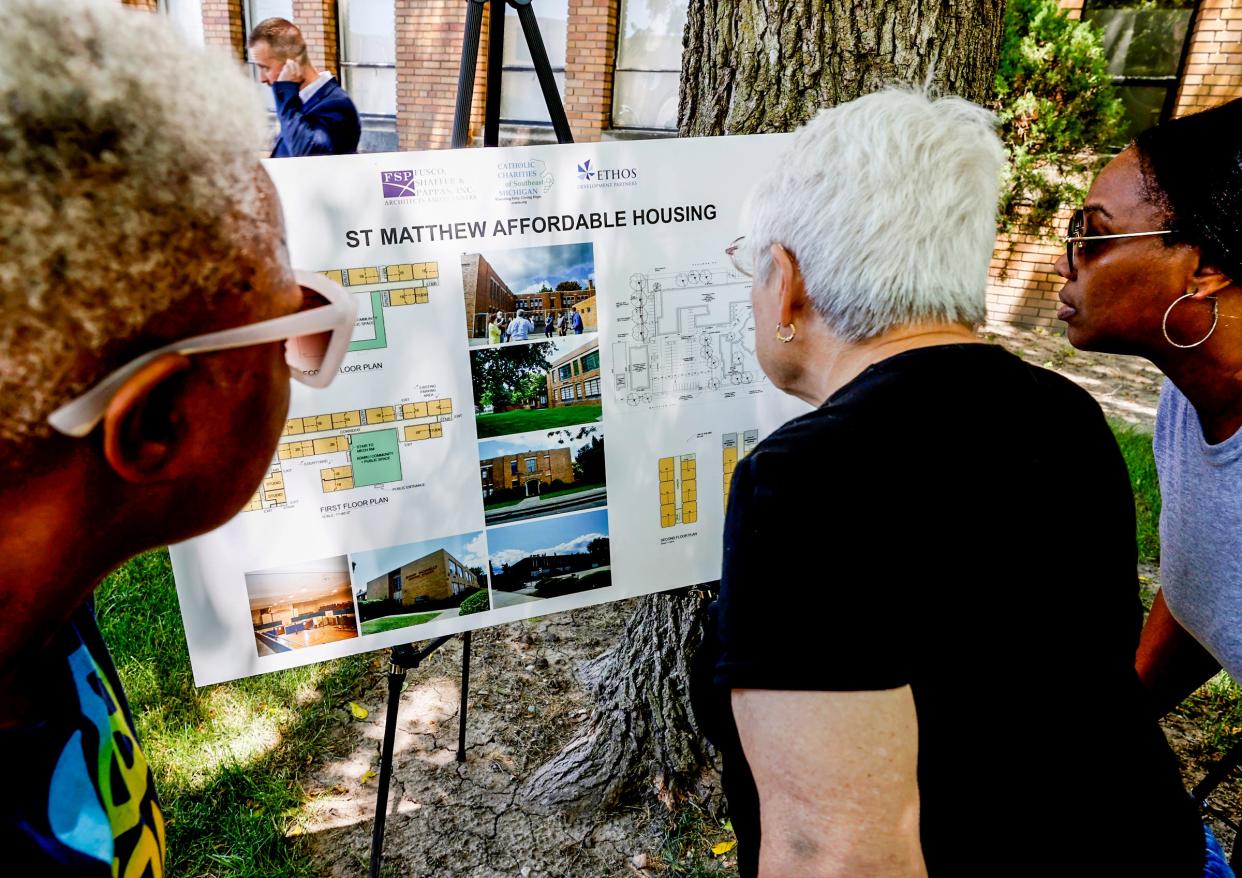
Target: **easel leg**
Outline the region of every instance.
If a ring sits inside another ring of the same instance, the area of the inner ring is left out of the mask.
[[[467,721],[469,677],[470,671],[472,631],[466,631],[463,635],[463,649],[461,675],[458,747],[456,757],[456,762],[465,762],[465,744]]]
[[[399,705],[402,686],[406,675],[405,667],[397,663],[396,649],[387,675],[388,683],[388,698],[381,758],[376,807],[372,839],[369,878],[379,878],[382,855],[386,813],[392,769],[392,762]]]

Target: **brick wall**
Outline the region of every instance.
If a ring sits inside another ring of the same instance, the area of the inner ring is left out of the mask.
[[[157,0],[122,0],[122,5],[135,8],[142,9],[153,12],[158,10]]]
[[[310,61],[318,69],[338,73],[339,62],[338,41],[337,3],[333,0],[293,0],[292,9],[293,21],[302,32],[307,45]]]
[[[1181,115],[1212,107],[1242,95],[1242,0],[1201,0],[1191,40],[1185,69],[1177,98],[1176,113]]]
[[[990,264],[987,297],[988,318],[993,321],[1031,326],[1055,327],[1060,325],[1055,318],[1058,305],[1057,292],[1065,281],[1052,270],[1052,264],[1063,251],[1063,244],[1031,235],[1001,233],[998,237]],[[1069,209],[1065,208],[1055,221],[1055,227],[1061,229],[1067,224]]]
[[[241,0],[202,0],[204,44],[226,48],[241,62],[246,59],[244,24]]]
[[[466,0],[395,0],[397,60],[397,132],[402,150],[445,148],[450,145],[467,5]],[[488,11],[485,6],[472,108],[471,137],[482,127],[488,28]]]
[[[598,141],[603,131],[611,127],[612,84],[616,50],[620,0],[569,0],[564,102],[567,115],[576,141]]]

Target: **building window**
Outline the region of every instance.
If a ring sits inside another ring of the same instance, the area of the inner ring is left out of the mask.
[[[537,472],[537,457],[530,457],[525,459],[525,470],[527,474],[533,474]]]
[[[560,399],[565,402],[573,400],[573,385],[566,385],[560,389]]]
[[[396,57],[394,0],[339,0],[338,7],[340,62],[342,83],[361,115],[396,117]]]
[[[683,33],[689,0],[621,0],[618,44],[613,93],[613,126],[619,128],[676,130]]]
[[[1110,74],[1124,104],[1128,128],[1122,135],[1127,139],[1172,115],[1194,11],[1194,0],[1087,0],[1082,17],[1101,29]]]
[[[580,362],[576,359],[573,363],[573,373],[576,377],[580,374]]]
[[[584,372],[594,371],[600,369],[599,358],[599,352],[598,349],[585,354],[582,359],[582,364]]]
[[[505,122],[550,125],[550,118],[515,7],[506,4],[500,119]],[[565,89],[565,69],[568,22],[568,0],[542,0],[530,7],[535,11],[540,32],[558,88],[563,102]]]
[[[292,0],[244,0],[243,9],[245,36],[248,43],[250,33],[256,25],[267,18],[277,17],[292,21],[293,16],[292,7]],[[270,88],[265,86],[262,89],[266,107],[271,113],[275,111],[274,99]],[[248,64],[254,82],[259,83],[259,75],[257,67],[252,62]]]
[[[573,374],[571,364],[566,364],[559,367],[558,374],[560,380],[562,381],[569,380]]]
[[[510,467],[511,475],[516,476],[518,475],[518,462],[516,458],[513,458],[510,463]]]
[[[585,398],[596,398],[600,396],[600,378],[594,378],[586,381],[584,385]]]
[[[204,35],[201,0],[159,0],[158,7],[160,12],[166,15],[177,32],[192,46],[201,47],[205,44]]]

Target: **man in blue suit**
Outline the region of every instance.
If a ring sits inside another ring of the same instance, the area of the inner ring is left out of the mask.
[[[299,29],[288,20],[270,17],[259,23],[250,34],[248,44],[263,83],[271,86],[280,127],[272,157],[281,157],[356,153],[361,132],[359,117],[352,100],[330,73],[319,71],[310,63],[305,42]]]

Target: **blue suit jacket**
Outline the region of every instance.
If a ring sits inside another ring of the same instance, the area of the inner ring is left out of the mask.
[[[299,85],[294,82],[274,82],[272,87],[280,128],[272,157],[342,154],[356,153],[361,131],[359,117],[353,102],[335,79],[330,79],[312,95],[304,106],[299,94]]]

